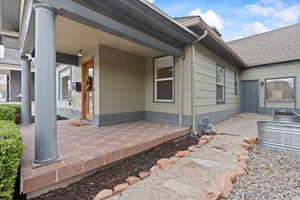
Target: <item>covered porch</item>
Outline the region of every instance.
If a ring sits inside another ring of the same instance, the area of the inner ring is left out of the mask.
[[[23,157],[21,167],[21,192],[26,193],[28,198],[68,184],[75,181],[93,171],[104,166],[149,149],[155,146],[188,134],[190,131],[190,127],[176,126],[162,123],[147,121],[139,121],[100,127],[89,125],[79,127],[71,124],[73,121],[67,120],[57,121],[58,129],[58,149],[60,157],[56,162],[36,168],[32,168],[32,163],[34,159],[34,125],[21,126],[21,130],[26,148]]]
[[[26,147],[30,149],[35,145],[35,155],[31,167],[42,167],[51,163],[59,164],[63,157],[59,147],[60,127],[57,123],[56,118],[60,108],[69,111],[77,116],[77,120],[81,119],[86,120],[96,125],[106,125],[121,122],[145,119],[145,115],[152,116],[160,116],[160,119],[172,119],[175,124],[179,124],[177,119],[181,104],[172,96],[174,100],[168,104],[153,102],[152,64],[146,69],[147,63],[151,63],[153,57],[164,55],[174,56],[178,62],[180,57],[184,55],[185,46],[196,39],[197,35],[180,25],[146,1],[107,1],[99,3],[98,1],[40,0],[36,1],[26,1],[24,6],[22,26],[20,34],[20,47],[22,71],[22,122],[24,126],[30,124],[32,119],[30,73],[31,65],[35,66],[35,124],[31,126],[34,137],[33,143],[28,143]],[[77,68],[70,76],[76,76],[74,80],[59,79],[59,74],[65,74],[66,71],[57,71],[61,63]],[[74,94],[69,98],[64,98],[70,88]],[[165,115],[153,113],[152,110],[161,111],[167,111]],[[180,95],[174,88],[173,94]],[[67,88],[67,92],[62,92],[61,89]],[[176,84],[172,76],[172,85]],[[62,83],[67,83],[66,87],[62,87]],[[76,138],[80,140],[84,138]]]

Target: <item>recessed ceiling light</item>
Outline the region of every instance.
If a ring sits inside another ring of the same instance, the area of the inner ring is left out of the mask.
[[[82,57],[84,53],[83,49],[80,49],[78,52],[77,56]]]

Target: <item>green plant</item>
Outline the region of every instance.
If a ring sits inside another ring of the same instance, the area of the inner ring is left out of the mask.
[[[7,200],[12,200],[13,198],[15,183],[21,158],[21,154],[25,146],[23,145],[19,128],[13,121],[0,121],[0,181],[0,199]]]
[[[21,122],[20,121],[21,115],[21,106],[17,104],[1,104],[0,107],[0,120],[11,120],[17,123]]]

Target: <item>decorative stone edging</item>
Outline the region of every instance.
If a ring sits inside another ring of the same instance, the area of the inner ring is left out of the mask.
[[[233,190],[233,184],[236,180],[236,177],[245,174],[248,169],[247,164],[249,160],[248,152],[253,146],[256,142],[258,138],[245,138],[242,143],[240,148],[236,149],[233,153],[237,156],[237,161],[236,166],[230,169],[226,169],[222,174],[218,175],[211,185],[202,195],[203,200],[217,200],[221,198],[228,198]],[[163,158],[158,160],[156,165],[155,165],[147,172],[144,171],[139,173],[139,177],[128,177],[126,180],[127,183],[120,184],[114,187],[114,191],[107,189],[101,190],[93,200],[103,200],[108,198],[114,195],[122,192],[131,186],[146,178],[156,171],[171,166],[175,164],[173,159]],[[193,152],[205,145],[209,143],[215,136],[202,136],[199,140],[198,144],[190,146],[186,151],[179,151],[175,154],[175,158],[182,158],[188,156],[190,152]]]
[[[237,161],[234,167],[230,169],[226,169],[222,174],[218,175],[209,188],[208,187],[204,193],[203,191],[202,198],[204,200],[217,200],[223,198],[227,199],[230,195],[237,176],[240,176],[246,173],[248,169],[247,165],[249,161],[249,150],[256,144],[257,140],[257,138],[245,138],[242,143],[240,148],[236,149],[233,153],[237,156]]]

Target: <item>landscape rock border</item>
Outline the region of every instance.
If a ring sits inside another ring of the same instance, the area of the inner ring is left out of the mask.
[[[241,146],[242,147],[237,149],[232,153],[236,156],[237,160],[236,164],[233,168],[224,170],[224,172],[216,177],[216,179],[212,182],[211,186],[204,191],[202,195],[202,199],[205,200],[216,200],[224,198],[226,199],[230,196],[233,189],[234,189],[233,184],[235,183],[237,175],[238,176],[240,176],[246,173],[248,169],[247,165],[249,160],[249,150],[257,143],[257,139],[258,138],[255,137],[251,138],[247,138],[243,139]]]
[[[217,175],[215,179],[209,188],[206,188],[202,195],[202,200],[217,200],[223,198],[228,198],[233,190],[233,184],[235,183],[237,175],[238,177],[246,173],[248,169],[247,165],[249,160],[249,151],[257,142],[257,138],[244,138],[240,148],[236,149],[233,153],[236,157],[237,161],[234,167],[230,169],[226,169],[222,174]],[[120,184],[114,187],[114,191],[107,189],[101,190],[96,196],[93,200],[104,200],[114,195],[119,194],[126,190],[131,186],[145,179],[150,176],[157,171],[166,169],[176,164],[173,160],[183,158],[188,156],[190,152],[194,152],[199,150],[203,146],[208,144],[214,137],[213,135],[205,135],[200,137],[197,145],[190,146],[187,150],[183,151],[178,151],[173,157],[169,158],[163,158],[157,161],[156,165],[152,166],[149,172],[143,171],[139,173],[139,177],[128,177],[126,180],[127,183]]]

